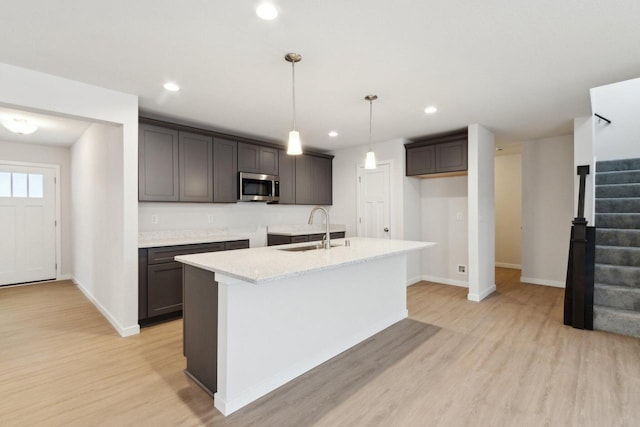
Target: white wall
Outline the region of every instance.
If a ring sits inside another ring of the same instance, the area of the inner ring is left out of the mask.
[[[436,246],[422,252],[422,276],[424,280],[460,286],[468,286],[468,273],[457,273],[457,264],[468,266],[468,183],[467,176],[420,179],[416,179],[421,185],[421,233],[423,241],[438,242]]]
[[[577,173],[577,166],[590,165],[590,174],[586,176],[585,187],[585,209],[584,214],[590,226],[594,226],[595,216],[595,166],[594,135],[594,119],[590,116],[574,119],[574,162],[573,166],[574,182],[574,201],[573,216],[577,215],[579,188],[580,179]]]
[[[99,282],[97,270],[86,277],[94,283],[101,283],[99,295],[104,295],[105,301],[92,300],[122,336],[138,333],[137,314],[137,261],[138,206],[137,197],[137,162],[138,104],[136,96],[110,90],[6,64],[0,64],[0,104],[37,112],[59,114],[91,121],[122,125],[122,143],[113,154],[121,159],[121,168],[115,170],[109,190],[113,192],[110,197],[120,200],[122,204],[122,216],[119,229],[114,231],[117,235],[112,238],[121,246],[112,248],[114,259],[109,267],[119,275],[119,280],[109,283]],[[98,244],[94,242],[84,241],[84,247],[72,247],[74,253],[95,251]],[[74,225],[77,219],[73,216],[74,202],[72,196],[72,241]],[[73,263],[74,275],[79,266]],[[94,284],[84,283],[86,290]],[[92,209],[91,205],[81,207],[85,209]]]
[[[60,269],[61,277],[69,277],[72,273],[71,240],[71,206],[70,199],[71,195],[70,178],[70,150],[66,147],[60,147],[2,141],[0,141],[0,160],[47,164],[54,164],[60,166],[60,200],[56,202],[60,205],[61,264]]]
[[[598,161],[631,158],[640,158],[640,122],[638,118],[640,114],[640,78],[639,78],[590,89],[592,111],[612,121],[611,125],[603,121],[599,123],[596,117],[594,126],[595,132],[595,153]]]
[[[521,282],[532,283],[561,287],[565,285],[571,223],[573,218],[574,194],[574,179],[573,136],[564,136],[525,142],[523,146],[522,161],[522,273]]]
[[[390,235],[391,239],[399,239],[420,240],[418,184],[409,181],[416,179],[405,177],[405,151],[403,138],[372,145],[378,163],[390,161],[392,165],[390,182],[391,202]],[[363,165],[368,146],[356,146],[334,151],[333,170],[333,205],[331,211],[332,222],[347,225],[347,236],[355,236],[357,232],[357,175],[358,165]],[[407,275],[409,283],[417,282],[421,276],[420,261],[420,255],[408,256],[408,268]]]
[[[495,225],[496,267],[521,268],[521,231],[522,209],[522,154],[499,155],[495,156]]]

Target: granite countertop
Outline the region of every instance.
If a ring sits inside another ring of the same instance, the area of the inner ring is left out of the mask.
[[[309,272],[336,268],[340,266],[362,262],[422,249],[436,245],[432,242],[377,239],[355,237],[347,239],[334,239],[331,243],[339,245],[328,250],[322,249],[295,252],[285,251],[281,249],[309,246],[308,242],[304,243],[245,249],[223,252],[217,252],[178,256],[175,259],[186,264],[225,275],[256,284],[264,283],[284,278],[305,274]],[[350,246],[345,246],[345,240],[350,240]]]
[[[322,234],[326,232],[326,226],[323,224],[298,224],[294,225],[285,225],[267,226],[267,234],[289,236],[317,234]],[[343,224],[330,224],[330,232],[346,232],[346,226]]]
[[[171,231],[145,232],[138,232],[138,248],[164,247],[168,246],[220,242],[242,240],[248,240],[249,238],[245,236],[231,235],[225,231],[217,230],[175,230]]]

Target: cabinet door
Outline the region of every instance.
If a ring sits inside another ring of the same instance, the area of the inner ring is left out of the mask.
[[[434,144],[429,146],[425,146],[406,149],[406,176],[436,173],[435,160],[435,148]]]
[[[147,296],[147,313],[149,317],[170,313],[182,310],[182,265],[179,261],[161,264],[151,265],[147,266],[147,279],[148,283]]]
[[[295,156],[287,155],[285,150],[278,150],[279,161],[280,197],[279,204],[294,204],[296,200],[295,197]]]
[[[296,204],[304,204],[327,205],[332,204],[332,160],[330,159],[302,154],[304,155],[296,156],[295,171],[295,196]]]
[[[179,200],[186,202],[213,202],[213,142],[211,137],[183,132],[179,132],[179,149],[180,195]]]
[[[237,154],[238,172],[243,172],[260,173],[260,147],[256,145],[244,143],[237,143]]]
[[[332,205],[332,159],[317,157],[316,156],[314,166],[314,176],[316,199],[315,204],[324,205]]]
[[[147,249],[142,247],[139,251],[139,282],[138,286],[139,290],[138,305],[138,316],[139,320],[147,319]]]
[[[139,179],[139,201],[179,201],[179,165],[178,132],[173,130],[144,124],[139,124],[139,167],[138,171]]]
[[[214,147],[213,162],[213,201],[217,203],[235,203],[238,199],[238,153],[237,148],[238,144],[234,141],[215,138],[213,143]]]
[[[459,171],[467,170],[467,140],[462,141],[457,141],[439,144],[436,145],[436,155],[435,153],[436,163],[435,168],[437,173]]]
[[[225,242],[225,250],[231,250],[244,249],[249,248],[249,240],[241,240],[237,241],[233,241]]]
[[[279,159],[278,150],[274,148],[264,147],[259,147],[259,173],[270,175],[279,175]]]

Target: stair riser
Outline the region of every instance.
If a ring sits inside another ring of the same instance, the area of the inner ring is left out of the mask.
[[[636,267],[640,266],[640,249],[636,248],[604,247],[596,247],[596,255],[595,259],[596,263],[601,264],[628,266]]]
[[[620,286],[624,286],[640,288],[640,268],[625,268],[618,266],[595,264],[595,282],[600,283]]]
[[[596,186],[596,191],[595,198],[621,198],[640,197],[640,184],[624,184],[622,185],[600,185]]]
[[[596,305],[609,307],[640,312],[640,292],[633,288],[624,289],[603,287],[599,287],[596,285],[594,292],[594,304]]]
[[[635,170],[640,170],[640,159],[625,159],[621,160],[596,162],[596,172],[620,171]]]
[[[624,184],[631,183],[640,183],[640,171],[637,170],[633,171],[618,172],[604,173],[600,173],[596,174],[596,185]]]
[[[605,331],[636,337],[640,337],[640,321],[637,319],[615,313],[608,312],[604,313],[598,310],[594,306],[594,329]]]
[[[603,229],[596,229],[596,245],[601,245],[625,247],[640,247],[640,230],[625,230]]]
[[[640,213],[640,198],[622,198],[620,199],[596,199],[596,205],[595,207],[596,213]]]
[[[595,223],[596,227],[601,228],[632,229],[640,229],[640,214],[596,214]]]

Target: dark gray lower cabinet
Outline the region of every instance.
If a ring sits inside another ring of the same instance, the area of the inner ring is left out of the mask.
[[[149,324],[159,320],[163,320],[169,317],[179,316],[183,309],[183,264],[175,261],[174,256],[229,250],[249,248],[249,241],[244,239],[232,241],[163,247],[147,248],[139,249],[139,319],[142,324]]]
[[[267,234],[268,246],[280,245],[284,244],[299,243],[317,241],[322,241],[325,235],[324,233],[318,233],[316,234],[291,236],[274,234]],[[330,239],[337,239],[345,237],[345,232],[330,232]]]

